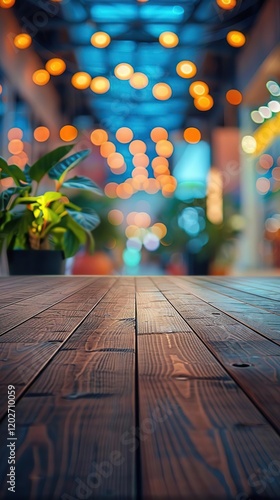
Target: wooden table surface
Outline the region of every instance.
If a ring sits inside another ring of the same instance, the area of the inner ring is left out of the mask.
[[[1,334],[0,339],[1,443],[0,498],[69,500],[113,498],[124,499],[244,500],[249,499],[280,499],[280,282],[279,278],[187,277],[24,277],[1,277],[0,282]],[[16,387],[16,441],[8,440],[7,393],[9,384]],[[7,478],[9,447],[13,441],[16,449],[16,495],[8,492]]]

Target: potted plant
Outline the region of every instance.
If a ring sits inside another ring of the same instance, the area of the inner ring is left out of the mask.
[[[81,245],[86,245],[92,252],[94,245],[92,231],[99,223],[99,215],[90,207],[82,208],[70,201],[69,197],[74,190],[81,190],[100,195],[103,191],[90,179],[83,176],[68,177],[68,173],[89,154],[89,150],[80,151],[67,156],[74,145],[68,145],[59,147],[43,156],[31,166],[26,165],[23,171],[15,165],[8,165],[4,159],[0,157],[0,180],[9,177],[13,179],[15,186],[4,189],[0,193],[0,244],[5,246],[7,250],[10,274],[57,274],[64,258],[72,257],[79,249]],[[53,184],[53,190],[43,191],[42,180],[46,175]]]

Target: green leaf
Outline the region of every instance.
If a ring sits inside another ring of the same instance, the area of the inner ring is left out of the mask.
[[[48,173],[57,163],[62,158],[72,149],[74,145],[70,145],[62,146],[48,153],[39,159],[30,167],[29,174],[32,179],[38,182],[40,182],[44,175]]]
[[[61,186],[61,188],[83,189],[99,195],[103,195],[102,191],[90,178],[82,176],[76,176],[74,177],[69,179],[64,182]]]
[[[20,239],[26,239],[26,235],[28,235],[28,230],[33,220],[33,216],[32,212],[26,210],[22,212],[17,212],[13,214],[13,218],[7,222],[2,230],[2,234],[4,235],[7,245],[7,249],[11,245],[13,241],[16,236]]]
[[[21,193],[27,190],[26,189],[25,187],[11,187],[0,193],[0,210],[6,210],[9,203],[13,196]]]
[[[49,172],[49,177],[52,179],[57,180],[61,183],[63,183],[63,181],[67,173],[72,169],[81,161],[90,154],[90,150],[84,150],[79,152],[75,153],[62,161],[56,164]]]
[[[8,165],[4,159],[0,157],[0,169],[2,170],[0,173],[0,178],[4,178],[11,177],[17,185],[19,185],[19,181],[26,181],[26,178],[24,173],[18,166],[14,165]]]
[[[97,213],[92,209],[87,208],[83,208],[82,211],[77,212],[69,209],[68,210],[69,215],[74,219],[74,221],[87,231],[91,231],[96,227],[97,227],[100,222],[100,219]]]
[[[63,241],[64,251],[65,257],[67,258],[71,257],[77,253],[81,244],[80,240],[71,230],[67,230],[65,234],[64,235]]]

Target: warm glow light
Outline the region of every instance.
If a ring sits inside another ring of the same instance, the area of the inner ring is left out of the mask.
[[[107,159],[107,162],[110,168],[111,167],[113,169],[118,169],[123,167],[124,163],[124,158],[122,154],[116,152],[111,154],[110,154]]]
[[[134,224],[139,227],[143,228],[147,228],[150,226],[151,222],[151,218],[149,214],[145,212],[138,212],[140,213],[136,213],[134,217]]]
[[[271,155],[267,154],[262,154],[259,159],[259,163],[262,168],[266,170],[268,170],[273,166],[274,162],[273,158]]]
[[[111,210],[110,210],[108,214],[108,219],[111,224],[116,226],[121,225],[124,219],[124,217],[123,213],[119,210],[115,209]]]
[[[117,78],[121,80],[129,80],[133,74],[134,70],[132,66],[129,64],[125,63],[121,63],[117,65],[114,70],[114,73]]]
[[[233,9],[236,5],[236,0],[216,0],[217,5],[223,9],[225,10],[229,10]]]
[[[152,92],[155,98],[159,100],[167,100],[171,97],[172,93],[172,89],[171,88],[168,84],[164,83],[159,83],[153,86]]]
[[[228,44],[234,47],[240,47],[244,45],[246,41],[245,35],[242,33],[238,31],[229,31],[226,37]]]
[[[209,172],[208,179],[207,193],[206,204],[206,211],[208,220],[214,224],[221,224],[223,221],[223,181],[221,172],[217,169],[211,168]]]
[[[134,192],[133,188],[130,184],[126,183],[123,183],[117,186],[116,192],[117,196],[122,199],[127,199],[131,197]]]
[[[134,156],[132,161],[134,166],[137,167],[141,167],[145,168],[148,167],[149,163],[149,158],[146,154],[140,153],[139,153]]]
[[[154,194],[158,192],[160,188],[160,184],[156,179],[152,178],[148,179],[144,182],[144,186],[145,190],[148,194]]]
[[[104,191],[105,195],[110,198],[115,198],[117,197],[116,190],[118,186],[118,184],[114,182],[110,182],[112,183],[109,183],[105,186]]]
[[[134,88],[137,89],[141,89],[146,88],[149,82],[148,77],[143,73],[139,72],[135,72],[131,77],[129,81],[130,85]]]
[[[32,41],[32,39],[30,35],[26,33],[22,33],[15,36],[13,43],[14,42],[15,47],[16,47],[21,50],[26,49],[31,45]]]
[[[150,136],[152,140],[156,143],[161,140],[167,140],[168,138],[168,133],[166,129],[162,127],[155,127],[151,132]]]
[[[135,155],[139,153],[145,153],[147,148],[147,147],[144,141],[139,140],[135,140],[131,142],[129,146],[129,150],[132,155]]]
[[[262,177],[258,179],[257,179],[256,183],[256,187],[258,192],[263,195],[267,194],[270,189],[270,183],[269,179],[265,178],[266,177]]]
[[[257,143],[254,137],[249,135],[245,136],[244,136],[241,143],[243,151],[246,153],[251,154],[255,152],[257,147]]]
[[[151,227],[151,231],[160,239],[164,238],[165,237],[167,233],[167,229],[165,225],[162,223],[156,223]]]
[[[133,137],[133,132],[130,128],[126,127],[122,127],[118,129],[116,133],[116,139],[121,143],[128,143],[132,141]]]
[[[168,162],[167,158],[160,156],[153,158],[152,165],[153,169],[154,169],[158,166],[163,165],[168,168],[169,164],[169,160]]]
[[[110,44],[111,40],[110,36],[105,32],[97,32],[93,34],[91,38],[91,43],[94,47],[99,48],[104,48],[108,46]]]
[[[49,82],[50,78],[50,74],[46,70],[42,69],[38,69],[40,70],[35,71],[32,76],[32,79],[35,84],[41,86],[45,85]]]
[[[15,4],[15,0],[0,0],[0,7],[2,8],[6,8],[6,9],[10,8]]]
[[[213,106],[214,102],[212,97],[209,95],[205,95],[194,99],[194,105],[198,110],[202,111],[206,111],[210,110]]]
[[[50,132],[48,128],[43,126],[39,126],[41,127],[37,127],[34,131],[34,139],[38,142],[44,142],[48,140],[50,136]]]
[[[226,95],[226,99],[230,104],[235,105],[239,105],[242,101],[242,96],[241,92],[235,89],[230,89],[232,90],[227,91]]]
[[[170,174],[169,168],[165,165],[161,164],[162,165],[156,165],[158,166],[154,167],[154,171],[155,177],[157,177],[164,174],[165,175]]]
[[[190,85],[189,90],[190,95],[195,98],[206,95],[209,91],[209,87],[208,86],[205,82],[201,81],[195,81]]]
[[[183,78],[191,78],[195,76],[197,72],[197,70],[196,66],[193,62],[185,60],[180,62],[179,62],[176,67],[177,74]]]
[[[90,86],[91,90],[97,94],[103,94],[107,92],[110,88],[110,83],[108,79],[104,77],[100,76],[93,78]]]
[[[177,35],[175,33],[171,32],[163,32],[159,37],[159,41],[161,45],[167,48],[172,48],[178,45],[179,41],[179,39]]]
[[[106,131],[102,129],[95,129],[91,134],[90,139],[93,144],[97,146],[101,146],[100,145],[108,140],[108,135]]]
[[[91,77],[88,73],[84,72],[76,72],[72,77],[71,82],[74,87],[78,89],[85,89],[89,87],[91,83]]]
[[[70,125],[64,125],[60,130],[60,137],[63,141],[68,142],[75,140],[78,134],[78,130],[74,126]]]
[[[198,128],[192,127],[188,127],[184,132],[184,137],[185,141],[191,144],[195,144],[199,142],[201,138],[201,133]]]
[[[107,158],[116,151],[116,147],[112,142],[108,141],[104,142],[103,142],[100,147],[100,153],[102,157]]]
[[[174,150],[173,146],[171,142],[166,140],[160,140],[156,145],[156,151],[158,155],[163,156],[168,158],[169,157],[173,154],[173,150]]]
[[[58,58],[52,58],[46,63],[45,67],[48,72],[52,75],[57,76],[62,74],[66,69],[66,65],[64,61],[62,59]]]
[[[10,141],[8,145],[8,149],[11,154],[16,155],[22,152],[24,148],[24,146],[23,142],[19,139],[14,139]]]
[[[16,128],[11,128],[8,132],[7,136],[10,142],[11,141],[14,139],[17,139],[21,140],[23,136],[23,132],[22,129],[15,127]]]

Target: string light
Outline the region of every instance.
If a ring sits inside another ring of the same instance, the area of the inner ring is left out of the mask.
[[[66,69],[66,65],[64,61],[62,59],[58,58],[52,58],[46,63],[45,67],[46,69],[51,75],[56,76],[61,75]]]
[[[28,48],[31,44],[32,43],[32,39],[30,35],[26,33],[23,33],[16,35],[13,41],[14,45],[19,49],[23,50]]]

